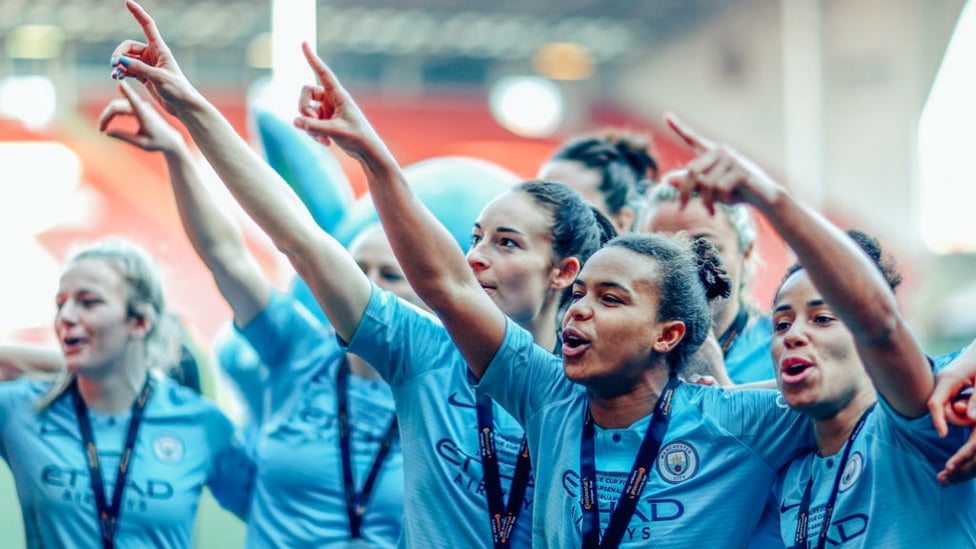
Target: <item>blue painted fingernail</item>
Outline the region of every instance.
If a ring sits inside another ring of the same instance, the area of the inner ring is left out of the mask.
[[[131,63],[132,59],[125,56],[120,56],[118,59],[119,63],[124,67],[128,67]]]
[[[110,66],[115,66],[120,63],[119,62],[119,56],[115,55],[113,55],[110,60]]]

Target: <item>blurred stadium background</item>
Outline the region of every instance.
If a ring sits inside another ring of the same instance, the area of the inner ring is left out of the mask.
[[[932,353],[955,348],[976,336],[975,226],[970,215],[976,189],[968,162],[974,142],[976,82],[976,9],[964,0],[500,0],[481,4],[456,0],[238,1],[144,0],[191,81],[216,103],[242,134],[255,141],[248,114],[256,103],[289,117],[297,96],[297,84],[283,91],[272,82],[312,81],[301,65],[298,45],[303,36],[313,36],[318,50],[358,100],[404,166],[444,155],[486,158],[528,179],[560,140],[573,133],[613,125],[650,133],[664,168],[677,166],[688,156],[663,130],[660,116],[668,110],[752,156],[843,227],[853,226],[878,235],[895,255],[907,277],[899,297]],[[96,115],[116,93],[107,60],[123,38],[140,39],[139,29],[121,3],[98,0],[3,0],[0,4],[0,254],[0,341],[51,344],[52,295],[64,256],[73,244],[111,233],[127,235],[150,249],[164,266],[171,303],[206,340],[230,317],[208,274],[185,241],[169,193],[162,159],[115,144],[95,131]],[[240,545],[242,528],[206,501],[196,542],[201,547]],[[2,546],[20,546],[20,516],[7,472],[0,486]],[[292,273],[243,215],[252,247],[273,279],[285,285]],[[764,229],[759,249],[766,260],[765,282],[777,281],[790,253]],[[365,188],[357,166],[339,152],[335,155],[356,194]],[[756,290],[760,303],[768,304],[771,288]]]

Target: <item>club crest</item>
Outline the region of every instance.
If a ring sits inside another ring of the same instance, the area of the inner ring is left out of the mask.
[[[182,441],[174,435],[163,434],[156,437],[153,443],[153,452],[160,461],[172,463],[177,462],[182,459],[184,452],[184,445]]]
[[[697,472],[699,465],[699,460],[696,450],[688,443],[681,441],[674,441],[663,447],[660,452],[657,461],[657,469],[662,479],[671,484],[676,484],[684,481],[694,476]]]

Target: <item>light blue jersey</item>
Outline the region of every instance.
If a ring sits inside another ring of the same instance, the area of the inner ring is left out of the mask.
[[[241,331],[268,367],[268,387],[277,405],[267,417],[258,447],[258,470],[248,522],[246,545],[255,548],[278,547],[345,547],[350,543],[350,528],[345,497],[337,415],[337,371],[345,356],[333,331],[324,326],[293,298],[274,291],[268,305]],[[393,417],[393,399],[388,384],[350,374],[348,388],[353,480],[357,493],[361,491]],[[399,442],[395,442],[380,468],[362,520],[361,539],[367,547],[394,547],[400,534],[403,505],[403,463]]]
[[[260,360],[256,352],[240,333],[232,322],[220,329],[214,337],[213,347],[216,359],[222,374],[226,374],[236,389],[241,403],[246,413],[247,429],[252,429],[256,432],[260,431],[260,427],[264,422],[267,405],[265,401],[266,390],[267,368]]]
[[[869,415],[851,450],[840,484],[826,543],[827,548],[839,545],[852,548],[922,547],[959,548],[976,546],[976,488],[971,482],[942,488],[935,478],[947,460],[968,438],[968,430],[950,425],[950,434],[944,439],[939,438],[929,415],[910,420],[901,417],[882,400]],[[822,527],[824,510],[834,482],[842,453],[824,458],[812,452],[793,462],[784,472],[781,489],[781,532],[784,543],[794,547],[800,501],[812,472],[814,482],[811,494],[810,519],[807,540],[815,543]]]
[[[742,333],[735,339],[731,348],[725,358],[726,371],[733,383],[740,384],[772,380],[775,376],[774,367],[771,356],[772,326],[770,317],[766,315],[751,317]]]
[[[621,547],[746,547],[750,542],[779,468],[814,444],[810,422],[801,415],[776,405],[777,392],[760,390],[728,392],[718,388],[681,384],[674,393],[670,424],[637,508],[623,535]],[[585,388],[566,379],[560,360],[534,344],[528,333],[509,321],[505,339],[477,388],[494,398],[525,424],[537,482],[533,536],[534,548],[576,548],[581,546],[580,465],[581,432],[587,404]],[[601,530],[607,527],[611,511],[632,468],[636,453],[650,420],[650,414],[625,429],[596,429],[594,441]]]
[[[950,364],[970,347],[968,345],[951,352],[930,357],[930,362],[935,373],[939,372]]]
[[[404,455],[405,499],[410,502],[406,509],[400,546],[414,548],[466,548],[493,547],[480,455],[475,394],[468,380],[468,367],[442,325],[436,318],[398,299],[395,295],[374,286],[369,303],[348,349],[371,363],[391,385],[400,422]],[[522,429],[503,409],[492,404],[502,490],[506,501],[523,433]],[[515,526],[511,548],[530,548],[530,521],[533,496],[530,478],[522,513]]]
[[[224,507],[241,514],[246,510],[253,467],[240,446],[234,441],[232,423],[211,403],[198,394],[166,378],[160,378],[146,407],[134,449],[115,538],[117,548],[190,548],[198,500],[206,484]],[[53,402],[47,410],[38,413],[34,404],[51,388],[51,384],[23,380],[0,383],[0,453],[12,470],[21,506],[27,547],[99,547],[101,538],[88,467],[70,391]],[[132,411],[108,415],[89,410],[93,435],[101,465],[107,502],[111,499]]]

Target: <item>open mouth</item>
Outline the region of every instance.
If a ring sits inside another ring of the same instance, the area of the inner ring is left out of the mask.
[[[563,331],[562,338],[563,342],[562,349],[562,353],[564,357],[568,357],[577,356],[583,353],[590,345],[590,341],[586,339],[578,332],[572,329],[567,329]]]
[[[813,364],[805,360],[798,358],[788,358],[783,361],[781,366],[783,377],[783,381],[788,383],[798,381],[803,378],[805,373],[813,367]]]
[[[86,344],[88,340],[84,338],[76,337],[65,337],[62,341],[62,345],[63,351],[67,354],[78,351],[81,348]]]

